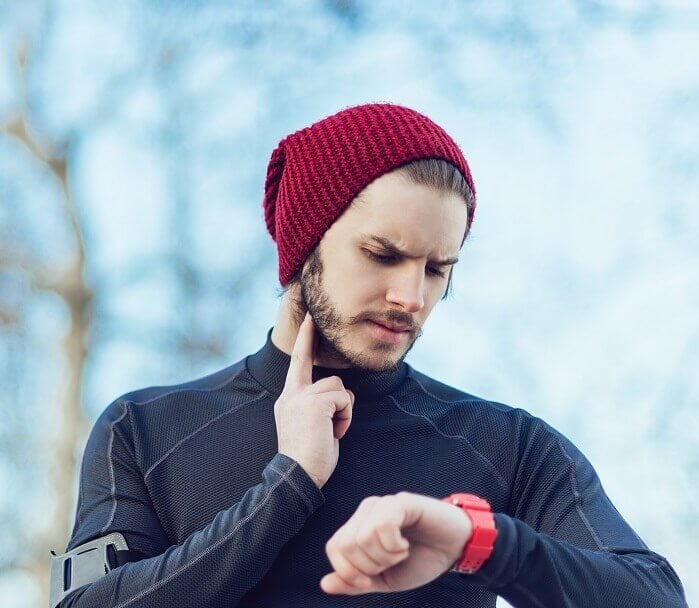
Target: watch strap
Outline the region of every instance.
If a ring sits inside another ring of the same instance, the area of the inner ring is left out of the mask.
[[[472,533],[461,555],[450,571],[469,574],[474,574],[491,555],[498,532],[495,526],[494,516],[488,501],[473,494],[463,493],[455,493],[441,500],[459,507],[468,515],[472,523]]]

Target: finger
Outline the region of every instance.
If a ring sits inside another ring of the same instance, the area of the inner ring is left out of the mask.
[[[409,542],[402,534],[401,526],[405,523],[405,502],[394,495],[380,497],[373,504],[369,515],[363,518],[354,530],[355,539],[360,546],[367,547],[371,544],[375,544],[384,553],[403,553],[410,548]],[[378,554],[375,558],[379,561]]]
[[[345,435],[351,424],[353,412],[353,408],[355,399],[354,394],[351,390],[347,389],[346,391],[350,399],[350,404],[342,410],[337,411],[333,418],[333,424],[334,436],[339,439]]]
[[[335,390],[337,391],[326,392],[312,396],[315,403],[326,404],[329,406],[333,419],[343,419],[351,417],[351,410],[347,411],[351,406],[352,402],[352,398],[347,390]]]
[[[285,382],[284,391],[297,391],[308,385],[312,384],[312,372],[314,352],[314,324],[309,312],[306,315],[299,329],[291,356],[290,363]]]
[[[329,376],[328,377],[322,378],[313,383],[311,390],[314,393],[321,393],[331,391],[345,390],[344,384],[339,376]]]
[[[325,407],[333,425],[333,436],[338,439],[342,438],[351,425],[353,396],[346,390],[322,393],[314,398],[315,407]]]
[[[382,549],[380,544],[376,539],[364,540],[361,546],[357,540],[354,539],[341,549],[343,555],[352,566],[366,575],[371,577],[379,574],[399,561],[396,554],[389,554]],[[407,557],[407,551],[404,556]]]
[[[404,553],[409,552],[410,546],[409,540],[402,535],[400,527],[397,525],[391,525],[389,526],[380,526],[377,531],[381,543],[385,550],[390,553]]]
[[[341,580],[337,582],[340,582],[350,587],[367,587],[370,583],[370,577],[368,572],[364,571],[348,560],[341,550],[336,546],[332,547],[326,547],[326,553],[336,576]]]
[[[370,514],[382,499],[377,496],[370,496],[365,498],[360,502],[352,516],[339,528],[335,532],[330,539],[326,542],[325,551],[332,565],[338,570],[337,563],[342,563],[347,560],[347,556],[355,542],[356,537],[359,530],[366,521],[370,518]],[[370,570],[366,569],[363,574],[371,574]],[[351,582],[348,578],[343,576],[346,582]]]
[[[335,571],[324,576],[320,582],[320,586],[323,591],[329,594],[357,595],[374,591],[374,582],[368,578],[364,581],[357,582],[357,585],[351,585],[345,582]]]
[[[367,574],[374,576],[404,560],[409,556],[409,543],[400,535],[400,524],[404,518],[399,504],[389,497],[383,497],[361,521],[354,531],[353,537],[346,540],[343,555],[353,564]]]

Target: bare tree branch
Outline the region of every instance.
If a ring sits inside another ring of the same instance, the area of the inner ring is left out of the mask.
[[[70,147],[70,142],[41,142],[29,129],[29,113],[26,95],[22,97],[21,111],[2,128],[2,132],[20,142],[36,161],[52,174],[60,187],[62,207],[67,217],[75,247],[75,253],[66,270],[56,280],[48,280],[49,272],[27,256],[3,254],[0,264],[21,267],[32,279],[33,286],[40,290],[50,290],[62,298],[70,312],[69,328],[61,343],[66,367],[65,382],[59,404],[59,423],[49,449],[54,456],[49,478],[53,489],[50,503],[54,505],[51,524],[34,536],[28,556],[26,569],[34,574],[45,596],[48,592],[48,572],[46,566],[46,547],[60,547],[66,536],[66,528],[73,506],[72,488],[77,466],[75,455],[84,435],[87,424],[81,406],[81,395],[86,359],[86,341],[92,292],[85,282],[85,251],[83,233],[68,178],[68,164],[66,152]],[[29,59],[26,45],[17,52],[19,77],[22,91],[26,91],[26,73]]]

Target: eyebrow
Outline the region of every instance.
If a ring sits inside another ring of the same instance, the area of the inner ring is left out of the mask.
[[[388,239],[376,235],[362,234],[361,238],[367,241],[373,241],[383,247],[387,251],[395,255],[405,257],[409,259],[417,259],[422,256],[410,255]],[[431,260],[431,263],[440,266],[448,266],[456,264],[458,261],[458,257],[453,257],[440,260]]]

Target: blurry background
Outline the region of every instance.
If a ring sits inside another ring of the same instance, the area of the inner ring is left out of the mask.
[[[454,297],[438,304],[408,362],[418,369],[473,394],[523,408],[548,421],[575,442],[594,464],[612,501],[651,548],[670,559],[686,586],[689,603],[698,602],[699,466],[699,98],[699,5],[688,0],[376,2],[240,2],[140,0],[0,0],[0,594],[2,606],[45,607],[49,548],[64,551],[74,516],[79,462],[92,421],[116,396],[138,387],[181,382],[229,365],[262,346],[278,305],[275,249],[263,226],[261,202],[266,163],[281,137],[349,105],[371,101],[399,102],[425,113],[445,127],[461,146],[473,169],[479,201],[473,231],[454,273]]]

